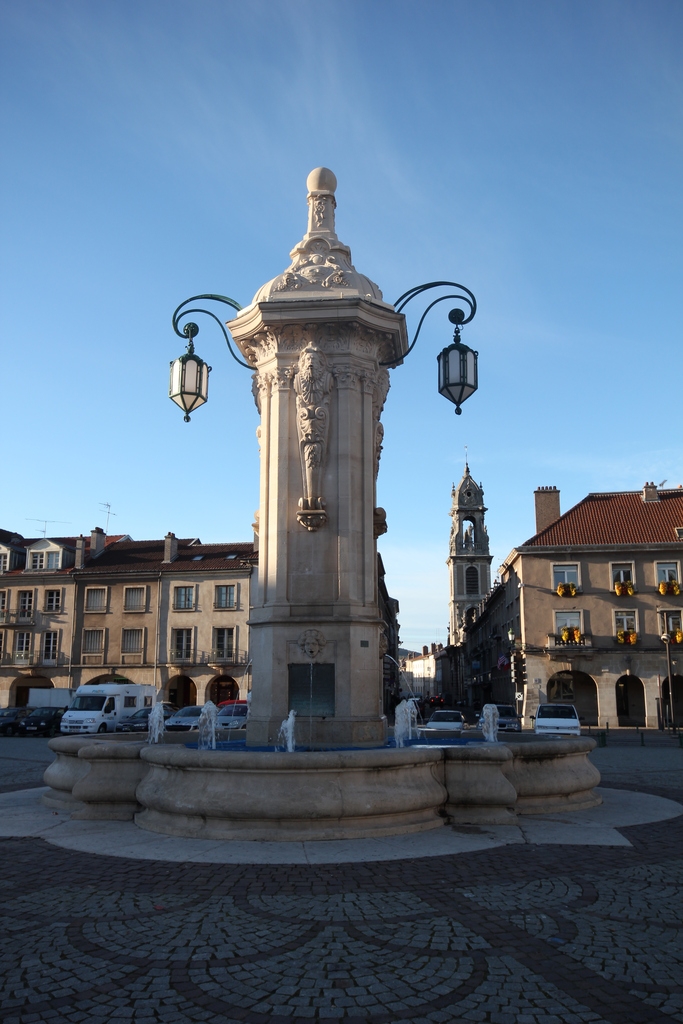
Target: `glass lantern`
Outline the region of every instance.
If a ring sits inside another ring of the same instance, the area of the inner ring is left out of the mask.
[[[193,336],[191,332],[187,331],[189,339],[186,352],[170,363],[170,379],[169,396],[184,412],[184,422],[190,422],[190,413],[205,403],[208,398],[208,379],[211,368],[194,352]],[[186,325],[190,327],[195,325]]]
[[[477,390],[478,386],[477,361],[478,353],[459,341],[459,331],[456,327],[454,341],[437,356],[438,368],[438,389],[440,394],[456,405],[455,414],[461,415],[461,404]]]

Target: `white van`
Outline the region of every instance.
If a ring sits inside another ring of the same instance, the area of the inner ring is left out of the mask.
[[[581,736],[581,730],[579,718],[576,709],[573,705],[555,704],[540,704],[537,709],[535,719],[535,734],[540,735],[570,735]]]
[[[117,723],[132,715],[137,709],[154,706],[156,696],[155,686],[134,684],[126,682],[114,683],[86,684],[80,686],[62,718],[60,729],[62,734],[82,734],[114,732]]]

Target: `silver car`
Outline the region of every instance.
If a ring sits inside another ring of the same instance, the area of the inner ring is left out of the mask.
[[[436,710],[431,716],[425,725],[419,727],[418,732],[420,735],[438,732],[447,733],[458,733],[462,732],[465,726],[464,720],[462,715],[459,711],[451,710]]]

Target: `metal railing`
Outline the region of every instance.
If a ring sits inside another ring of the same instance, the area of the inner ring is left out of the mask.
[[[11,625],[34,625],[36,621],[36,613],[32,610],[9,611],[5,610],[0,611],[0,624]]]

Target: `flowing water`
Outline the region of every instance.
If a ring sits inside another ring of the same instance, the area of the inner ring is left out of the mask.
[[[165,730],[164,708],[163,703],[160,702],[155,704],[150,713],[148,720],[148,744],[158,743],[162,740]]]
[[[407,741],[413,738],[413,730],[417,735],[417,709],[414,700],[403,700],[396,706],[395,713],[394,738],[396,747],[403,747]]]
[[[296,712],[291,709],[287,717],[282,723],[278,734],[277,743],[277,750],[282,744],[287,752],[294,752],[295,748],[295,726]]]
[[[216,750],[216,728],[217,708],[215,704],[209,700],[204,705],[200,714],[198,724],[199,737],[198,738],[198,750]]]
[[[485,742],[498,742],[498,730],[499,714],[498,709],[495,704],[485,704],[482,710],[480,721],[480,726]]]

